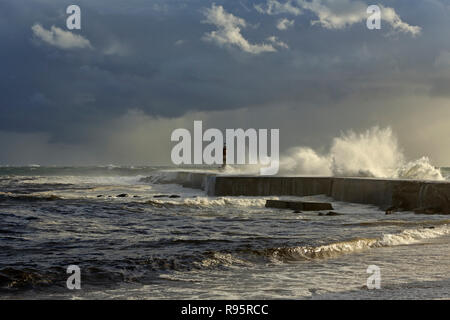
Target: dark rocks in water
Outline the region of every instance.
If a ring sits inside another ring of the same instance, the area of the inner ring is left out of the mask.
[[[294,210],[293,213],[302,213],[302,211],[298,210]]]
[[[326,213],[320,213],[317,215],[322,216],[339,216],[343,214],[332,211],[330,211]]]
[[[414,212],[414,213],[419,214],[446,214],[442,208],[440,207],[422,207],[420,208],[415,208],[410,210]],[[393,206],[386,209],[385,214],[388,215],[403,211],[411,211],[406,209]]]
[[[394,206],[392,206],[390,207],[385,210],[385,214],[388,215],[393,214],[397,212],[405,211],[405,209]]]
[[[418,213],[429,214],[450,214],[450,183],[413,182],[409,183],[401,183],[393,187],[392,204],[393,206]]]
[[[436,208],[431,207],[427,208],[417,208],[413,210],[414,213],[419,214],[445,214],[441,208]]]
[[[396,208],[395,207],[391,207],[385,210],[385,214],[388,215],[392,214],[396,212]]]
[[[180,198],[180,196],[178,195],[167,195],[161,194],[163,195],[154,195],[153,198]]]
[[[120,194],[115,197],[128,197],[128,194],[124,193]]]
[[[138,195],[134,195],[133,198],[139,198],[139,196]]]
[[[332,205],[329,203],[310,202],[298,201],[273,200],[267,200],[265,206],[265,207],[270,208],[288,209],[308,211],[334,210],[333,209]]]
[[[103,197],[103,195],[97,195],[97,198]]]

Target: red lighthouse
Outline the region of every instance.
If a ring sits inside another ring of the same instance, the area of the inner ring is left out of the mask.
[[[224,144],[223,149],[223,156],[222,169],[224,169],[226,165],[226,154],[227,150],[226,148],[226,144]]]

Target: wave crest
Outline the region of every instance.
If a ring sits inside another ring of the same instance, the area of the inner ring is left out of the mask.
[[[205,197],[197,197],[193,198],[183,198],[180,200],[169,201],[165,200],[157,200],[155,199],[147,201],[146,203],[156,207],[173,207],[182,206],[196,208],[202,208],[225,207],[231,206],[238,207],[256,207],[261,208],[265,207],[266,199],[264,198],[259,198],[219,197],[215,198]]]
[[[357,133],[349,131],[334,139],[331,147],[328,153],[323,155],[308,147],[298,147],[290,149],[287,155],[281,158],[280,172],[284,174],[305,174],[312,175],[389,178],[436,180],[444,180],[440,170],[432,166],[428,157],[423,157],[415,161],[407,162],[395,136],[390,128],[374,127],[362,133]]]
[[[302,246],[298,247],[283,247],[263,250],[262,254],[267,256],[271,260],[275,262],[284,262],[315,259],[332,258],[345,254],[366,250],[373,248],[412,244],[423,240],[435,238],[450,234],[450,229],[448,225],[431,228],[406,229],[400,233],[394,234],[385,234],[380,238],[359,238],[351,240],[333,243],[315,247]]]

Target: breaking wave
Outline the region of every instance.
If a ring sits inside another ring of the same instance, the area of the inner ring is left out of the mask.
[[[18,194],[4,193],[0,193],[0,202],[7,201],[22,201],[26,202],[43,201],[52,201],[61,200],[62,198],[58,196],[51,194]]]
[[[229,206],[238,207],[265,207],[266,200],[265,198],[223,197],[212,198],[210,197],[198,197],[194,198],[183,198],[180,200],[172,200],[174,201],[152,199],[154,200],[145,201],[146,203],[156,207],[174,207],[181,206],[197,208],[204,207],[202,208],[225,207]]]
[[[365,132],[359,134],[352,131],[343,134],[339,137],[334,138],[331,148],[327,154],[321,154],[308,147],[298,147],[290,149],[287,155],[280,159],[280,174],[302,174],[332,176],[346,176],[407,179],[444,180],[443,176],[440,170],[432,166],[428,157],[423,157],[415,161],[407,162],[395,136],[390,128],[373,127]]]
[[[437,227],[427,228],[408,229],[396,234],[385,234],[380,238],[361,238],[345,241],[314,247],[303,246],[297,247],[282,247],[263,250],[262,254],[268,256],[270,260],[285,262],[301,260],[308,260],[320,258],[333,258],[342,255],[365,250],[373,248],[382,247],[413,244],[423,240],[435,238],[450,234],[450,227],[447,225]]]
[[[157,270],[207,269],[238,266],[245,267],[250,267],[256,263],[285,263],[318,259],[336,258],[344,254],[350,254],[375,248],[414,244],[424,240],[437,238],[446,235],[450,235],[450,227],[447,225],[431,228],[427,227],[412,229],[408,229],[396,234],[385,234],[379,238],[360,238],[318,246],[283,247],[262,249],[238,249],[235,251],[221,251],[203,252],[202,257],[184,257],[176,259],[160,258],[157,259],[153,258],[147,260],[146,264],[150,265]]]
[[[416,226],[434,226],[450,224],[450,220],[448,219],[444,219],[446,220],[435,220],[413,221],[390,220],[372,221],[371,221],[355,223],[345,223],[342,225],[347,226],[364,226],[368,227],[381,226],[407,226],[411,227]]]

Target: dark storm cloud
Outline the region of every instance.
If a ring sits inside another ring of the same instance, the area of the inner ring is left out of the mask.
[[[41,132],[47,134],[51,142],[78,143],[88,140],[92,127],[101,126],[126,114],[130,110],[140,110],[147,115],[157,117],[178,117],[193,111],[232,111],[241,108],[258,108],[263,105],[289,105],[308,114],[310,108],[334,108],[350,97],[359,96],[362,103],[354,103],[363,118],[364,100],[408,95],[411,90],[423,90],[424,94],[445,92],[450,74],[443,72],[436,78],[436,60],[444,53],[441,63],[445,63],[445,52],[450,50],[445,30],[450,29],[449,10],[447,2],[410,0],[382,1],[387,7],[392,7],[405,23],[423,28],[419,35],[395,31],[391,25],[383,23],[381,31],[369,31],[365,26],[365,20],[339,29],[327,28],[310,22],[318,17],[314,12],[302,9],[302,14],[264,14],[255,9],[253,1],[215,1],[228,13],[245,20],[246,26],[241,28],[241,32],[250,45],[269,44],[267,38],[271,36],[286,44],[289,48],[273,45],[276,51],[252,54],[235,45],[218,45],[213,41],[205,41],[203,37],[220,27],[205,22],[205,10],[213,6],[211,1],[143,1],[76,1],[82,11],[82,31],[72,31],[90,42],[91,47],[63,49],[45,42],[33,33],[32,26],[39,24],[48,31],[53,25],[65,31],[66,8],[72,1],[45,1],[6,0],[0,3],[0,28],[2,73],[0,77],[0,131],[22,133]],[[292,28],[282,31],[276,29],[277,20],[285,17],[296,21]],[[290,1],[294,5],[299,6],[298,1]],[[265,6],[267,1],[258,4]]]

